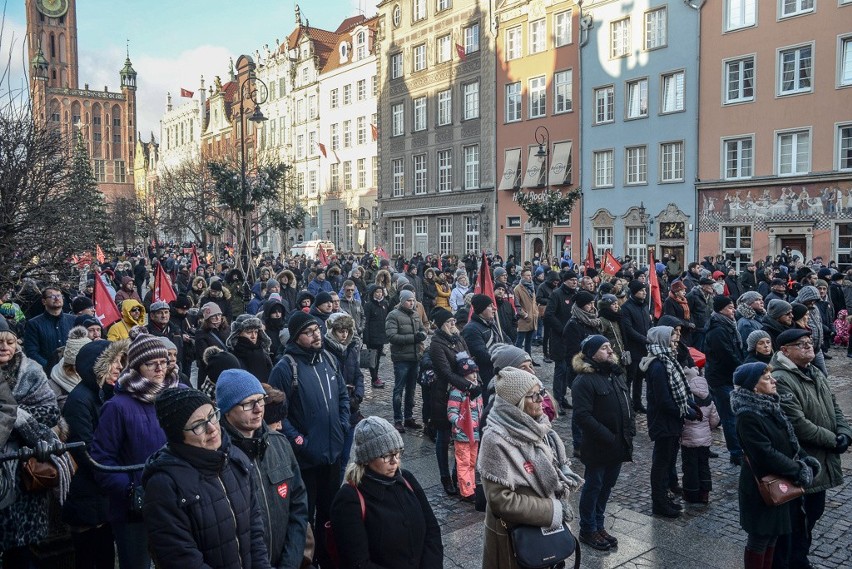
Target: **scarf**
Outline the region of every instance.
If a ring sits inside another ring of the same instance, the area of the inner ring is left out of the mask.
[[[535,292],[532,280],[531,282],[527,282],[522,279],[520,282],[525,288],[533,299],[535,298]]]
[[[742,317],[747,319],[752,320],[756,318],[757,314],[755,310],[749,306],[745,304],[739,304],[737,307],[737,313]]]
[[[684,370],[677,360],[670,347],[661,345],[656,343],[647,344],[647,348],[649,356],[641,361],[644,372],[653,359],[657,359],[664,364],[671,394],[675,403],[678,407],[682,416],[688,415],[688,398],[689,388]]]
[[[673,292],[669,292],[669,298],[670,298],[681,306],[684,314],[684,320],[689,322],[690,318],[690,311],[687,299],[681,297]]]
[[[153,404],[157,397],[163,390],[177,386],[179,382],[179,378],[176,372],[168,373],[162,383],[156,383],[149,380],[144,377],[135,369],[127,369],[121,374],[116,383],[117,387],[139,401],[144,403]]]
[[[735,416],[748,412],[752,412],[763,417],[772,418],[785,426],[795,456],[799,455],[800,447],[793,426],[781,408],[782,395],[776,394],[759,394],[753,391],[737,388],[731,393],[730,399],[731,407]],[[785,394],[784,399],[791,399],[793,394]]]
[[[81,380],[80,376],[76,374],[72,375],[67,374],[61,361],[60,360],[51,370],[50,379],[57,385],[68,395]]]
[[[602,325],[600,320],[595,313],[591,313],[583,310],[574,303],[571,306],[571,318],[586,326],[594,329],[599,332],[602,330]]]
[[[710,318],[710,323],[716,322],[723,326],[728,327],[730,332],[734,339],[734,344],[738,353],[742,354],[743,352],[742,339],[736,327],[736,321],[720,314],[717,312],[713,312]]]

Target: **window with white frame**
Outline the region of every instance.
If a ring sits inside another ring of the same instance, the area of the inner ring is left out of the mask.
[[[305,121],[305,103],[304,99],[298,99],[296,102],[296,119],[297,123],[301,123]]]
[[[404,160],[400,158],[392,160],[393,197],[402,197],[404,194]]]
[[[339,123],[335,123],[330,126],[331,150],[338,150],[340,147],[340,140]]]
[[[352,88],[351,84],[343,85],[343,105],[347,105],[351,104],[352,100]]]
[[[345,161],[343,164],[343,191],[350,191],[352,188],[352,165],[351,161]]]
[[[343,121],[343,147],[347,148],[351,147],[352,143],[352,138],[351,121]]]
[[[541,76],[529,79],[529,118],[536,118],[546,116],[546,76]]]
[[[305,190],[304,176],[304,172],[298,172],[296,175],[296,189],[297,195],[301,197],[304,196]]]
[[[755,25],[756,21],[757,0],[725,0],[725,29],[728,31]]]
[[[840,271],[846,271],[852,268],[852,223],[838,223],[835,230],[836,240],[835,238],[836,258],[837,263]]]
[[[795,175],[807,173],[810,169],[810,132],[806,130],[801,131],[787,132],[777,134],[777,169],[778,175]]]
[[[611,22],[610,25],[610,57],[615,58],[624,57],[628,55],[630,51],[630,18],[623,18],[623,19]]]
[[[436,10],[439,11],[445,10],[450,8],[451,6],[451,0],[437,0]]]
[[[366,144],[366,117],[362,116],[357,118],[357,144],[362,145]]]
[[[451,36],[448,34],[438,38],[437,43],[437,62],[442,63],[450,61],[452,57],[452,51]]]
[[[670,182],[683,181],[684,177],[684,161],[683,142],[674,142],[662,143],[660,146],[660,178],[662,182]]]
[[[426,129],[427,120],[426,113],[426,96],[414,98],[413,105],[413,131],[421,131]]]
[[[813,11],[815,2],[814,0],[780,0],[780,15],[782,18],[808,13]]]
[[[413,71],[416,72],[424,70],[426,67],[426,44],[420,44],[420,45],[413,47]]]
[[[725,62],[725,103],[738,103],[754,100],[754,55],[743,58]]]
[[[378,183],[379,178],[378,171],[378,156],[371,156],[371,172],[372,176],[371,183],[371,187],[376,187]]]
[[[296,155],[297,159],[304,158],[305,154],[305,137],[302,133],[296,136]]]
[[[451,124],[452,120],[452,92],[450,88],[439,92],[438,95],[438,113],[437,122],[438,126],[443,126]]]
[[[463,119],[467,120],[479,118],[479,81],[474,82],[463,85]]]
[[[520,121],[522,117],[522,107],[521,82],[506,84],[505,105],[505,123]]]
[[[627,227],[627,254],[640,266],[647,265],[646,229],[643,227]]]
[[[340,224],[340,211],[336,209],[331,210],[331,226],[333,230],[332,233],[335,243],[340,244],[340,234],[339,230]]]
[[[506,61],[512,60],[521,57],[522,53],[522,29],[520,25],[507,30],[505,38],[505,57]]]
[[[528,26],[529,36],[529,53],[531,54],[543,52],[546,48],[546,19],[541,19],[529,22]]]
[[[472,145],[463,147],[464,169],[464,189],[475,189],[479,188],[480,180],[480,150],[479,145]]]
[[[479,51],[480,47],[480,27],[479,22],[463,28],[463,46],[465,54],[473,53]]]
[[[645,50],[651,50],[667,46],[667,7],[662,7],[645,13],[644,22],[644,46]]]
[[[340,174],[339,163],[330,164],[330,174],[329,191],[336,193],[340,190]]]
[[[366,180],[366,160],[367,159],[363,158],[358,159],[356,164],[357,170],[357,186],[359,189],[363,189],[367,187]]]
[[[357,100],[362,101],[366,99],[366,79],[362,79],[357,81]]]
[[[647,183],[647,146],[627,147],[625,151],[626,171],[626,184],[631,185]]]
[[[741,179],[753,177],[753,137],[743,137],[738,138],[728,139],[723,141],[724,160],[724,175],[725,179]]]
[[[317,104],[317,98],[314,94],[308,97],[308,119],[316,119],[318,111]]]
[[[837,141],[838,157],[837,166],[839,170],[852,170],[852,124],[848,124],[838,126],[837,131]]]
[[[448,217],[439,217],[437,221],[438,227],[438,236],[439,254],[444,255],[452,253],[452,218]]]
[[[400,255],[405,253],[405,245],[404,220],[393,220],[392,223],[393,245],[394,253],[396,255]]]
[[[613,227],[596,227],[594,230],[596,255],[602,257],[607,251],[611,251],[613,248]]]
[[[606,87],[595,89],[595,124],[601,124],[608,123],[614,121],[614,86]]]
[[[366,57],[367,49],[367,37],[366,32],[362,31],[357,34],[356,39],[356,60],[361,60]]]
[[[573,111],[572,90],[573,86],[572,77],[572,69],[554,72],[554,114]]]
[[[308,149],[309,155],[313,156],[317,156],[319,149],[316,140],[316,131],[312,131],[308,133]]]
[[[309,185],[309,191],[311,195],[316,195],[318,191],[318,172],[315,170],[311,170],[308,177]]]
[[[413,222],[414,246],[417,247],[421,241],[426,242],[423,238],[427,238],[428,234],[428,222],[427,218],[414,218]]]
[[[475,253],[479,251],[479,220],[478,216],[464,216],[465,230],[465,252],[469,253],[473,252]]]
[[[319,209],[318,206],[311,206],[309,209],[310,221],[310,225],[316,227],[318,226]]]
[[[559,47],[570,44],[572,40],[572,9],[554,14],[554,47]]]
[[[116,183],[126,183],[126,165],[124,160],[114,160],[114,178]]]
[[[371,87],[372,97],[376,97],[378,93],[378,80],[376,75],[372,75],[374,76],[371,76]]]
[[[402,77],[403,73],[403,57],[402,53],[397,53],[390,56],[391,79],[396,79]]]
[[[427,191],[427,154],[419,154],[412,157],[413,169],[414,194],[417,195],[425,194]]]
[[[722,226],[722,252],[727,260],[731,261],[737,272],[743,271],[752,261],[752,225],[742,225],[740,226]]]
[[[338,89],[334,89],[330,90],[330,108],[334,109],[338,107]]]
[[[352,251],[354,247],[353,248],[354,234],[352,209],[345,208],[344,211],[345,243],[346,250]],[[339,225],[335,225],[334,228],[337,235],[336,239],[339,239]]]
[[[413,21],[418,21],[426,18],[426,0],[412,0],[413,6],[412,15]]]
[[[602,151],[597,151],[593,153],[593,168],[595,177],[594,182],[595,187],[611,187],[613,184],[613,150],[604,150]]]
[[[447,149],[448,150],[441,150],[437,152],[438,173],[438,192],[446,192],[452,190],[452,157],[451,150]]]
[[[839,62],[838,68],[839,74],[838,81],[838,85],[847,86],[852,85],[852,36],[840,38],[839,45],[839,52],[838,56]]]
[[[685,86],[685,73],[682,71],[662,75],[662,113],[666,113],[679,112],[684,110],[684,106],[685,96],[684,92]]]
[[[392,136],[399,136],[404,134],[404,103],[400,103],[392,105]]]
[[[628,82],[626,92],[627,98],[625,108],[626,118],[631,119],[642,118],[648,116],[648,81],[646,77],[638,80]]]
[[[812,47],[808,45],[778,51],[778,77],[779,81],[778,88],[779,94],[783,95],[809,92],[813,89],[811,84],[813,64],[812,55]]]

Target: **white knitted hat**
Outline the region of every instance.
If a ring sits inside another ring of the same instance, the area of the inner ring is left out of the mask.
[[[67,339],[63,356],[63,364],[74,365],[78,354],[82,347],[89,343],[91,341],[88,337],[88,332],[86,328],[82,326],[74,326],[69,332],[68,339]]]
[[[517,405],[526,394],[536,385],[540,383],[536,376],[525,371],[512,367],[506,367],[497,373],[496,386],[496,394],[506,401],[513,405]]]

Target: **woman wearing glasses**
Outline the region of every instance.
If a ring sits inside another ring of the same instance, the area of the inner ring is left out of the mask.
[[[402,470],[400,463],[404,448],[403,438],[388,421],[379,417],[371,416],[361,421],[355,428],[352,455],[345,474],[345,482],[337,493],[331,508],[331,522],[342,567],[412,567],[420,569],[443,568],[443,548],[440,527],[420,485],[410,472]]]
[[[132,341],[128,349],[128,363],[116,382],[113,397],[103,405],[99,422],[94,435],[91,455],[96,461],[109,466],[140,465],[165,444],[166,438],[157,421],[153,402],[161,392],[179,384],[179,378],[175,372],[167,374],[168,352],[159,338],[146,334],[142,328],[134,328],[131,332]],[[138,470],[130,472],[111,472],[95,471],[95,479],[109,499],[108,520],[112,525],[116,540],[120,569],[147,569],[150,564],[145,528],[138,511],[131,511],[131,495],[135,487],[141,484],[142,472]]]
[[[267,550],[263,537],[263,520],[252,473],[253,467],[246,455],[232,447],[229,438],[221,436],[220,412],[206,395],[194,389],[167,389],[157,397],[155,405],[157,418],[168,442],[147,464],[142,478],[145,486],[144,517],[151,554],[158,567],[270,568]]]

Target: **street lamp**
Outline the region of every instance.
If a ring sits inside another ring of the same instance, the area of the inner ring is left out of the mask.
[[[550,151],[549,136],[549,131],[544,125],[537,127],[534,133],[534,138],[539,147],[535,157],[542,159],[545,175],[545,193],[549,188],[549,159]],[[552,238],[552,230],[548,231],[548,223],[543,227],[545,240],[544,249],[544,258],[550,257],[550,250]],[[546,218],[550,216],[549,205],[549,199],[545,196]]]
[[[255,76],[255,64],[249,56],[244,56],[247,63],[247,76],[240,85],[239,96],[240,138],[240,161],[242,208],[240,221],[243,245],[240,254],[240,259],[246,270],[248,280],[254,278],[254,264],[251,260],[251,232],[249,210],[250,205],[249,200],[246,168],[246,132],[249,121],[256,126],[259,131],[266,118],[262,113],[260,105],[266,102],[268,95],[268,89],[265,83]],[[251,102],[251,115],[246,118],[246,102]]]

